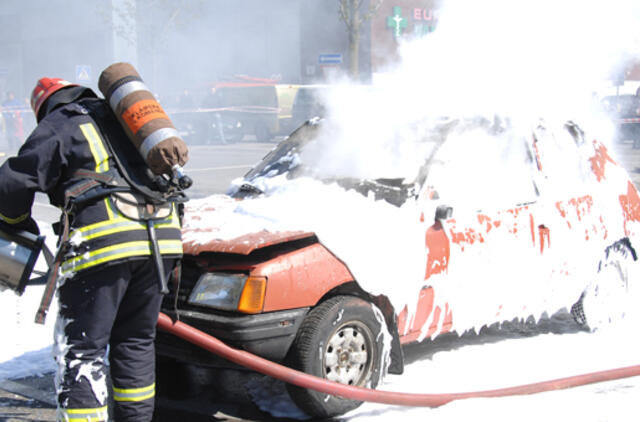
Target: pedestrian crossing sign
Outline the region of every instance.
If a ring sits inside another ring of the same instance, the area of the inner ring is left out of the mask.
[[[82,83],[86,83],[91,82],[91,66],[89,65],[76,65],[76,73],[75,71],[76,78],[76,82]]]

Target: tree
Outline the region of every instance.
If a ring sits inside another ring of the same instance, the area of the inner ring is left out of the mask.
[[[151,85],[158,85],[158,59],[173,29],[185,28],[203,16],[202,10],[205,4],[204,0],[112,0],[99,8],[100,13],[111,27],[117,36],[139,51],[143,51],[146,57],[151,63],[151,74],[144,80]]]
[[[382,5],[385,0],[339,0],[339,9],[340,19],[345,23],[349,39],[349,73],[354,79],[358,79],[359,75],[359,54],[360,40],[362,25],[374,16]]]

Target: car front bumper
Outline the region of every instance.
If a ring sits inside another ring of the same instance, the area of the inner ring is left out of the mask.
[[[310,308],[299,308],[295,309],[252,315],[225,315],[180,309],[177,313],[180,321],[217,338],[232,347],[246,351],[276,362],[281,362],[286,355],[299,327]],[[186,363],[214,367],[236,367],[233,364],[213,354],[169,333],[159,330],[156,337],[156,351],[159,355],[173,358]],[[176,312],[162,310],[173,319],[176,319]]]

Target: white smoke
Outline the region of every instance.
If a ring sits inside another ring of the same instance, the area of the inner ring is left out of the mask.
[[[339,85],[325,100],[329,103],[328,116],[332,122],[320,145],[303,158],[328,173],[370,177],[372,172],[393,176],[410,176],[417,163],[423,162],[424,154],[414,142],[424,136],[428,120],[444,116],[508,116],[513,124],[528,126],[540,117],[552,122],[577,121],[601,138],[610,136],[611,128],[604,119],[594,116],[594,94],[611,85],[608,79],[640,56],[640,32],[636,30],[640,17],[640,5],[632,0],[616,0],[606,3],[576,0],[523,2],[504,0],[482,1],[445,1],[440,11],[437,30],[421,39],[405,39],[400,46],[400,61],[374,77],[373,87]]]

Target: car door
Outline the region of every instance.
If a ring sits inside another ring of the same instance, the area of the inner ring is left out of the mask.
[[[545,204],[545,224],[552,240],[546,264],[546,271],[540,281],[541,289],[546,292],[545,301],[553,308],[571,307],[598,272],[598,266],[607,246],[626,236],[620,210],[622,199],[619,192],[626,191],[625,184],[628,180],[625,171],[615,163],[603,145],[592,139],[588,140],[577,126],[570,122],[553,130],[541,124],[536,128],[531,139],[538,169],[536,182],[540,192],[540,198]]]
[[[532,295],[536,292],[536,283],[543,271],[539,261],[550,246],[550,238],[536,184],[537,163],[526,138],[509,131],[496,133],[480,128],[450,135],[432,161],[420,197],[426,224],[425,249],[428,254],[424,285],[416,301],[408,304],[405,310],[399,317],[399,328],[404,341],[420,340],[454,329],[461,332],[528,313]],[[452,209],[451,218],[441,213],[436,219],[436,210]]]

